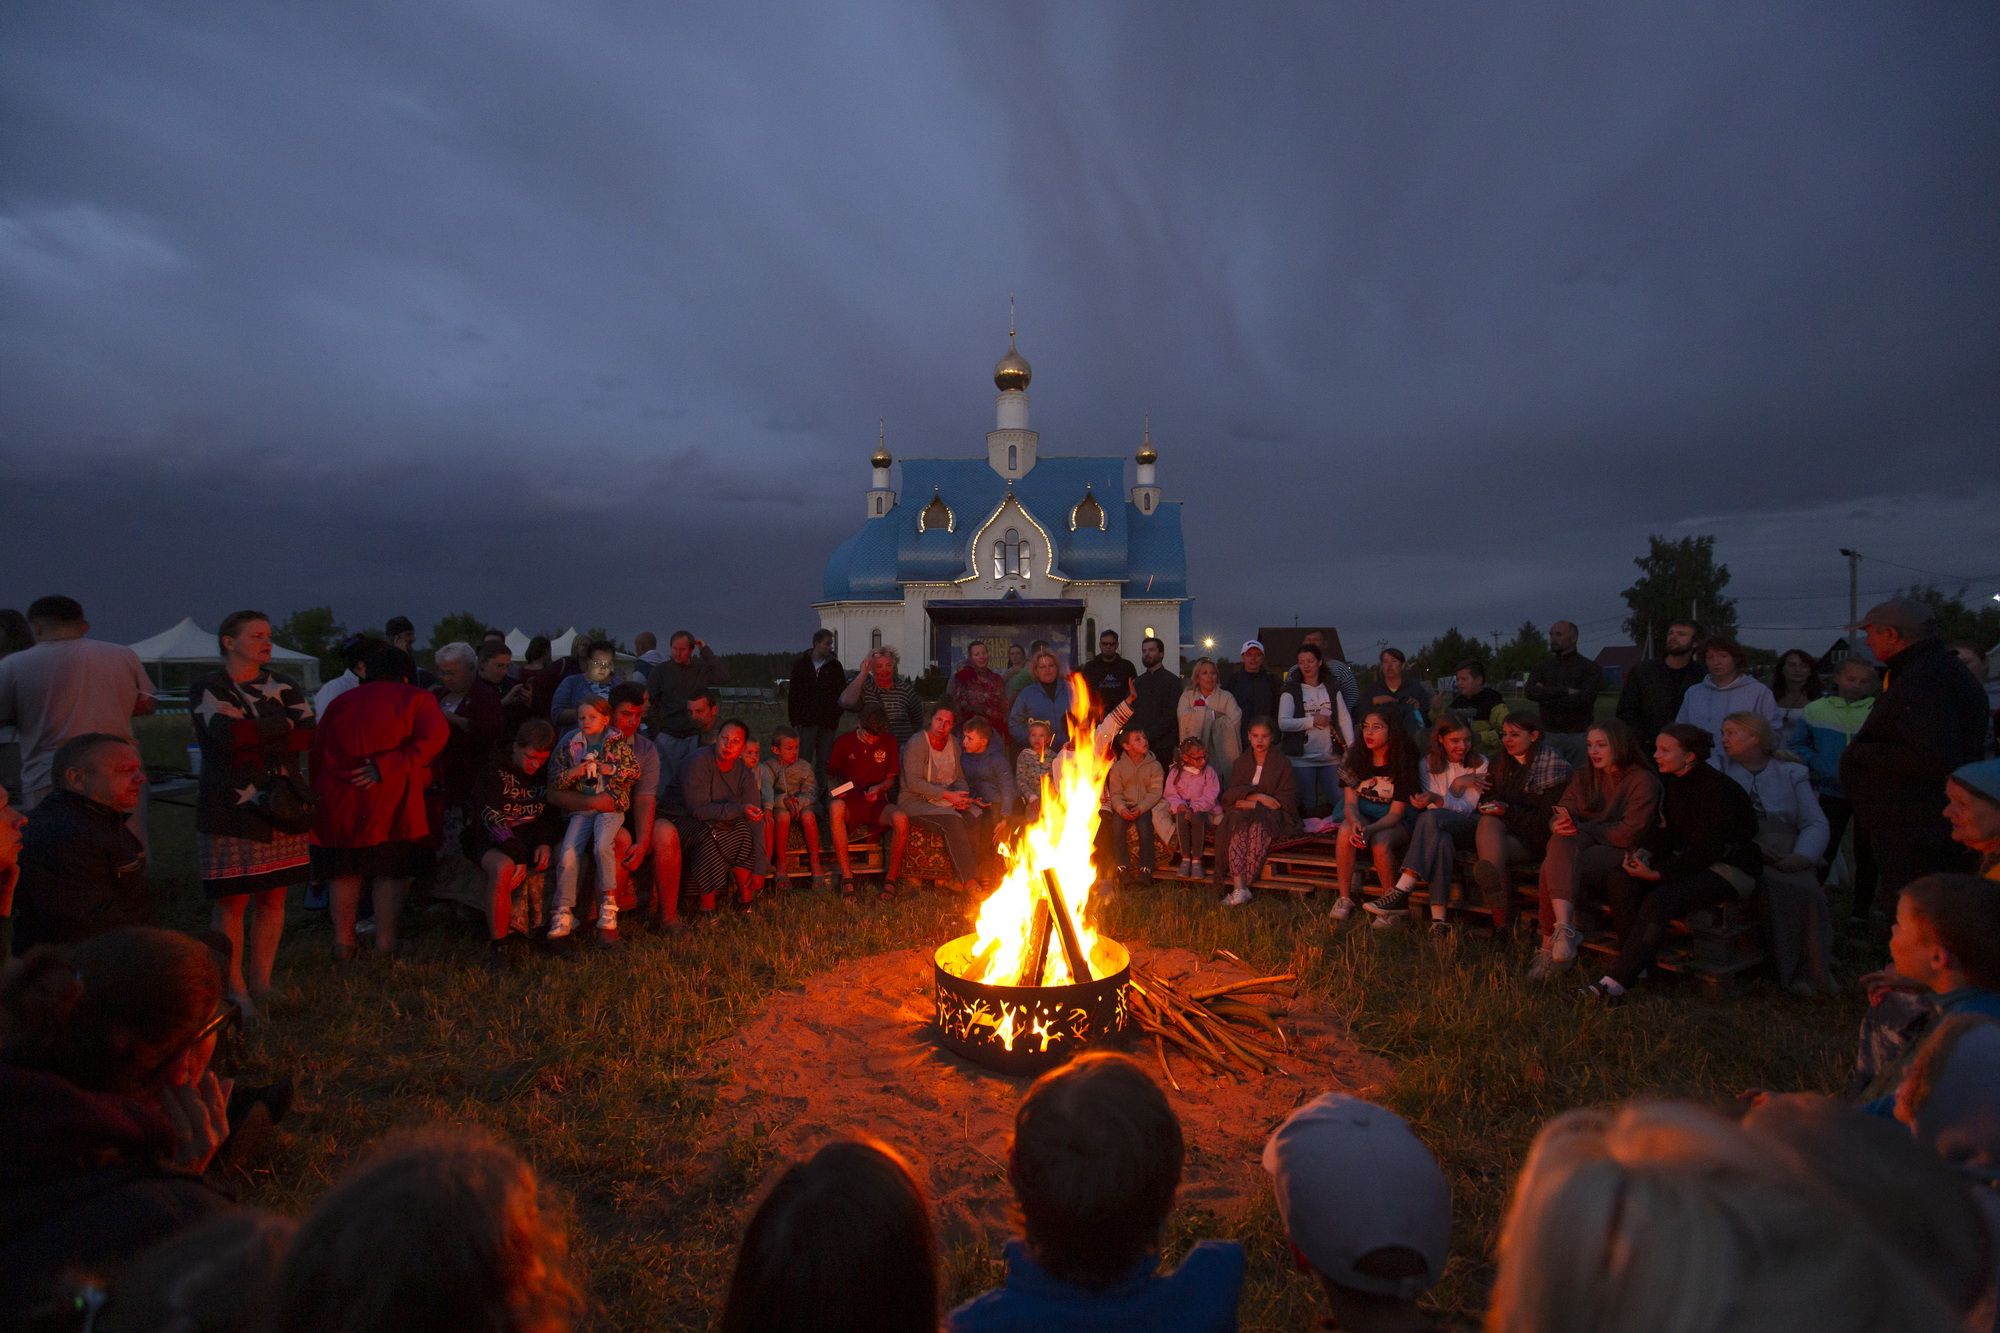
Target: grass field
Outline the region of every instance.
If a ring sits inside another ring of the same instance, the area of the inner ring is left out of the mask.
[[[333,968],[325,919],[294,911],[278,969],[279,994],[253,1044],[253,1066],[299,1076],[302,1108],[243,1190],[247,1201],[299,1213],[384,1129],[434,1119],[483,1123],[510,1137],[562,1194],[573,1217],[577,1265],[597,1313],[588,1326],[609,1329],[703,1328],[714,1318],[747,1202],[775,1164],[762,1144],[716,1118],[699,1054],[771,994],[851,957],[940,941],[963,930],[964,905],[938,894],[885,906],[801,894],[783,897],[766,913],[671,942],[638,936],[622,955],[549,960],[501,977],[478,969],[482,931],[440,924],[419,932],[417,959]],[[1760,984],[1719,1000],[1684,987],[1609,1010],[1591,1010],[1520,980],[1520,960],[1475,937],[1438,948],[1415,932],[1329,931],[1322,912],[1303,901],[1269,900],[1226,913],[1204,892],[1164,888],[1111,901],[1102,922],[1116,936],[1203,951],[1226,946],[1260,969],[1294,969],[1395,1072],[1378,1097],[1410,1119],[1443,1162],[1455,1194],[1454,1260],[1437,1295],[1445,1305],[1480,1307],[1493,1279],[1490,1252],[1510,1181],[1540,1123],[1565,1108],[1647,1094],[1724,1103],[1749,1086],[1831,1090],[1841,1081],[1860,1000],[1799,1000]],[[1291,1264],[1268,1199],[1245,1224],[1224,1228],[1185,1210],[1172,1219],[1170,1259],[1202,1235],[1233,1234],[1251,1256],[1241,1323],[1246,1330],[1314,1327],[1313,1293]],[[155,874],[180,925],[204,919],[193,871],[191,815],[154,808]],[[998,1280],[997,1255],[963,1249],[949,1252],[948,1295],[954,1303]],[[178,763],[186,721],[161,717],[141,726],[149,763]]]

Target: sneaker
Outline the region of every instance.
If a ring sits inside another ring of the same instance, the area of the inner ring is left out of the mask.
[[[1195,874],[1192,861],[1184,858],[1179,864],[1178,871],[1179,876],[1184,879],[1195,879]]]
[[[1395,888],[1364,904],[1364,910],[1379,917],[1384,916],[1400,917],[1405,913],[1412,891],[1407,888]]]
[[[1393,911],[1389,912],[1373,912],[1371,918],[1371,928],[1375,930],[1392,930],[1400,926],[1407,917],[1408,913],[1403,911]],[[1372,909],[1373,904],[1366,905]]]
[[[357,921],[355,931],[358,936],[371,936],[376,933],[377,925],[376,920],[371,916]]]
[[[1342,894],[1336,896],[1330,912],[1331,919],[1338,923],[1349,919],[1354,909],[1354,901],[1349,897]]]
[[[574,917],[568,909],[558,909],[551,917],[545,937],[550,940],[560,940],[568,937],[574,929]]]
[[[1624,999],[1626,992],[1614,992],[1602,983],[1592,983],[1578,989],[1575,993],[1577,999],[1596,1006],[1607,1006],[1619,1003]]]
[[[1430,923],[1428,929],[1428,937],[1434,941],[1450,940],[1454,933],[1448,921],[1433,919]]]
[[[1253,899],[1253,893],[1245,887],[1235,889],[1223,899],[1223,906],[1237,907],[1248,905]]]
[[[1555,972],[1556,966],[1552,957],[1549,937],[1544,937],[1539,948],[1528,968],[1528,978],[1533,981],[1545,981]]]
[[[1549,951],[1551,960],[1556,968],[1565,968],[1575,963],[1579,952],[1580,934],[1574,927],[1558,924],[1549,939]]]
[[[619,911],[616,901],[608,896],[601,902],[595,928],[601,932],[608,931],[616,933]]]

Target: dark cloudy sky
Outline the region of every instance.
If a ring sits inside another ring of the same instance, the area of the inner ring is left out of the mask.
[[[457,2],[104,4],[19,0],[0,13],[0,606],[68,589],[110,637],[136,639],[181,617],[329,602],[350,625],[466,608],[505,626],[694,627],[725,648],[802,642],[826,551],[859,522],[878,415],[898,456],[980,454],[1013,290],[1045,452],[1130,452],[1150,409],[1168,498],[1183,498],[1200,630],[1223,639],[1294,616],[1341,624],[1351,651],[1568,615],[1606,642],[1647,531],[1717,533],[1749,626],[1753,642],[1825,641],[1845,614],[1844,544],[1864,550],[1864,595],[1932,572],[2000,577],[2000,8],[1960,3],[845,5]]]

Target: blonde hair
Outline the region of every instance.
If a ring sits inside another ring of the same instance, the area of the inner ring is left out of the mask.
[[[1944,1333],[1953,1322],[1925,1283],[1818,1184],[1793,1172],[1737,1124],[1688,1103],[1635,1103],[1611,1110],[1574,1110],[1550,1121],[1538,1136],[1515,1188],[1499,1241],[1500,1271],[1486,1319],[1488,1333],[1706,1333],[1723,1329],[1755,1329],[1762,1333],[1853,1333],[1886,1328]]]
[[[1767,719],[1754,711],[1740,711],[1725,715],[1722,725],[1734,724],[1749,733],[1767,755],[1775,753],[1777,748],[1776,737]],[[1716,739],[1720,742],[1719,734]]]

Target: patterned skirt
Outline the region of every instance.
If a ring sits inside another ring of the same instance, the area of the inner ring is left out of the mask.
[[[276,834],[270,842],[196,832],[197,867],[205,897],[215,899],[307,883],[310,879],[308,842],[306,834]]]
[[[767,872],[760,826],[754,827],[744,818],[715,821],[695,821],[696,834],[685,842],[686,850],[685,888],[690,892],[706,896],[724,888],[731,870],[744,869],[757,876]]]

